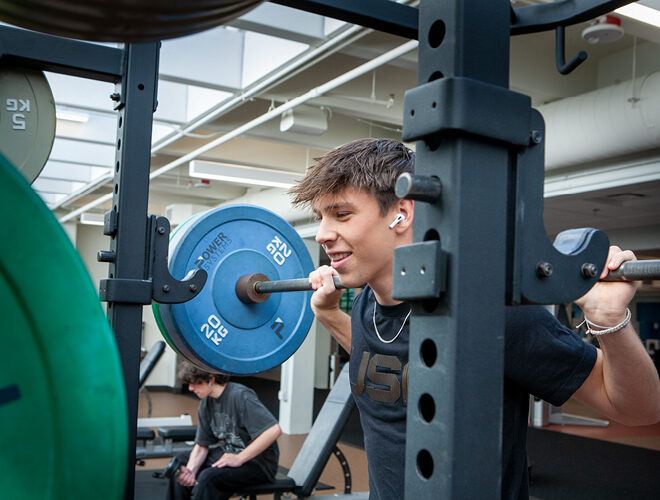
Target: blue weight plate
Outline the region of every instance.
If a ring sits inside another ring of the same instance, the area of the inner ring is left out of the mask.
[[[189,302],[161,307],[162,320],[178,350],[193,362],[214,371],[244,375],[265,371],[282,363],[296,351],[306,336],[313,318],[309,300],[312,292],[273,293],[268,300],[259,304],[245,304],[236,297],[235,288],[237,280],[245,274],[262,273],[274,280],[306,277],[313,269],[313,264],[305,245],[297,233],[288,223],[272,212],[255,206],[235,205],[212,210],[192,220],[177,232],[170,250],[170,272],[175,278],[182,279],[191,269],[202,268],[208,272],[209,278],[201,293]]]

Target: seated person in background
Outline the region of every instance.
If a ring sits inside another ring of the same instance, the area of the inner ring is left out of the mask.
[[[195,500],[228,499],[237,489],[249,485],[273,481],[277,468],[279,452],[276,440],[282,432],[277,420],[263,405],[253,390],[235,382],[229,382],[229,376],[208,373],[186,362],[177,375],[201,400],[198,410],[198,425],[194,446],[191,452],[177,455],[182,464],[179,474],[170,479],[167,496],[170,500],[189,499],[194,495]],[[214,443],[219,446],[210,448]]]

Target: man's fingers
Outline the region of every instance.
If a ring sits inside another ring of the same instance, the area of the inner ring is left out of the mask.
[[[334,283],[332,279],[332,276],[337,274],[335,270],[329,266],[322,266],[309,274],[309,281],[315,291],[324,286],[330,286],[329,290],[334,290]]]
[[[631,250],[627,250],[623,251],[617,246],[614,245],[610,247],[606,265],[601,274],[601,279],[607,276],[610,270],[618,269],[624,262],[629,261],[637,260],[635,254]]]
[[[324,269],[321,272],[322,282],[324,287],[328,287],[327,290],[332,291],[336,289],[334,284],[333,277],[337,272],[332,268],[324,265]]]

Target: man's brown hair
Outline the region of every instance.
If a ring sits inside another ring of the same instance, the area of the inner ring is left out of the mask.
[[[183,362],[178,372],[178,377],[181,382],[185,384],[191,384],[214,381],[219,384],[224,385],[230,380],[230,375],[211,373],[207,372],[188,362]]]
[[[304,178],[288,191],[293,197],[292,204],[311,206],[322,197],[329,194],[337,194],[347,187],[352,187],[369,193],[375,197],[383,215],[396,203],[397,199],[394,189],[397,178],[401,173],[414,171],[414,153],[403,144],[395,140],[366,138],[353,141],[334,149],[315,159],[316,163],[309,168]]]

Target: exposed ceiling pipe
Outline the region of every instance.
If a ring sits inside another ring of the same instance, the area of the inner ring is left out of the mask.
[[[152,146],[151,153],[153,155],[187,134],[247,102],[250,98],[275,86],[283,83],[305,70],[319,63],[331,55],[374,31],[375,30],[353,25],[342,29],[337,33],[317,47],[312,48],[295,58],[294,60],[254,83],[242,92],[235,95],[213,106],[203,114],[195,118],[167,136],[159,140]],[[81,197],[91,193],[114,178],[112,174],[98,178],[70,194],[52,207],[52,211],[68,205]],[[418,0],[395,0],[399,3],[414,5],[418,5]]]
[[[163,174],[188,162],[230,140],[241,135],[254,128],[280,115],[286,111],[317,97],[401,56],[417,48],[418,43],[415,39],[401,45],[374,59],[327,82],[288,102],[283,104],[252,120],[222,136],[217,138],[156,170],[149,175],[151,180]],[[65,222],[111,199],[113,193],[109,193],[100,197],[84,206],[58,219],[61,223]]]
[[[538,107],[546,122],[546,146],[545,151],[546,169],[551,170],[624,155],[660,147],[660,71],[642,77],[573,97],[563,99]]]
[[[286,81],[303,70],[320,62],[345,46],[352,43],[374,31],[358,26],[350,26],[317,47],[312,48],[263,79],[259,80],[242,92],[236,94],[220,102],[202,115],[195,118],[167,136],[159,140],[152,146],[151,155],[155,154],[184,136],[215,119],[237,108],[254,96]],[[107,183],[112,181],[114,177],[112,173],[98,178],[70,194],[52,207],[52,211],[66,206],[83,196],[87,195]]]

